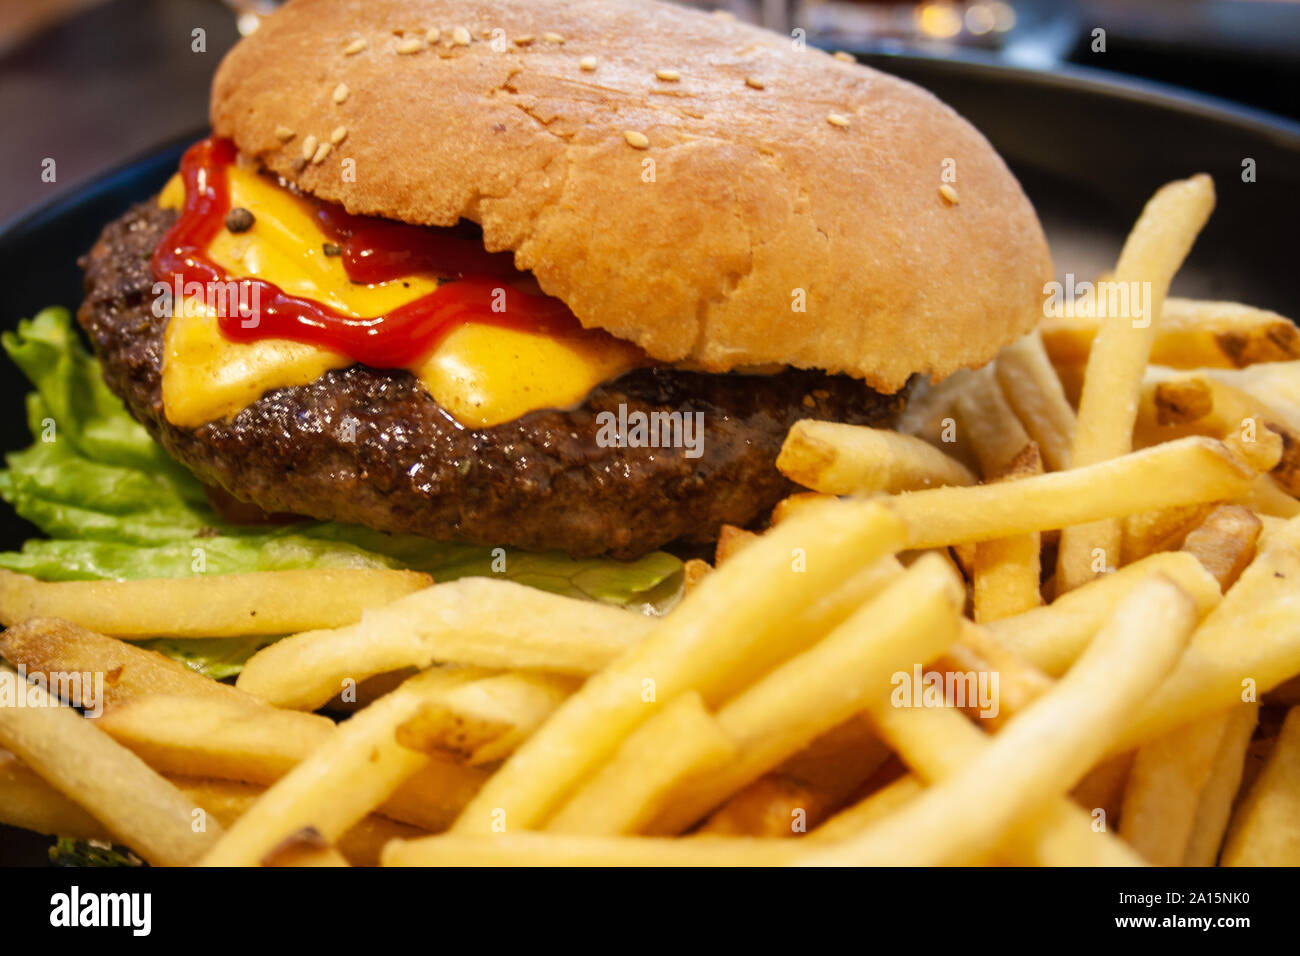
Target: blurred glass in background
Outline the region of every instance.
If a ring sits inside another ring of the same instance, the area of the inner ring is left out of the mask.
[[[915,53],[985,59],[1016,66],[1050,70],[1063,64],[1085,66],[1174,84],[1300,119],[1300,3],[1295,0],[989,0],[902,2],[895,0],[718,0],[693,5],[730,11],[741,18],[786,32],[797,26],[805,29],[810,43],[858,53]]]

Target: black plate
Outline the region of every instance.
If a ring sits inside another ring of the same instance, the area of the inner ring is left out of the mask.
[[[1210,173],[1217,189],[1217,208],[1173,285],[1177,294],[1239,301],[1276,310],[1294,318],[1300,316],[1300,292],[1294,284],[1296,217],[1300,209],[1300,124],[1218,100],[1144,81],[1117,82],[1112,75],[1076,67],[1045,73],[975,62],[874,54],[865,58],[869,64],[927,87],[977,126],[1006,159],[1035,205],[1049,237],[1057,273],[1072,272],[1082,280],[1113,266],[1123,239],[1147,198],[1163,183],[1198,172]],[[1243,160],[1255,160],[1256,182],[1242,182]]]
[[[1121,84],[1091,71],[1075,69],[1047,74],[971,62],[908,56],[870,55],[867,62],[930,89],[979,127],[1006,159],[1038,209],[1052,243],[1057,270],[1088,278],[1113,264],[1123,238],[1146,198],[1162,183],[1200,171],[1211,173],[1218,189],[1218,208],[1174,286],[1181,294],[1240,300],[1294,316],[1300,314],[1300,294],[1294,281],[1297,224],[1300,220],[1300,126],[1228,104],[1146,83]],[[18,319],[53,303],[75,308],[80,299],[81,278],[75,259],[89,248],[102,226],[135,202],[158,190],[175,168],[184,145],[204,134],[196,132],[0,229],[1,327],[12,328]],[[27,384],[13,368],[0,377],[0,407],[11,411],[0,417],[0,446],[9,451],[29,443],[21,410]],[[0,826],[0,863],[39,863],[45,859],[46,839]],[[0,549],[18,548],[33,529],[4,509],[0,516]],[[1257,182],[1242,182],[1242,161],[1255,159]]]

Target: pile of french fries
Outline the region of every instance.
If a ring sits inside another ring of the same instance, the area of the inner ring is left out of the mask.
[[[1208,176],[1166,185],[1148,203],[1122,250],[1113,281],[1148,283],[1154,314],[1052,319],[983,368],[958,374],[915,395],[898,432],[809,420],[791,428],[777,466],[805,490],[781,502],[764,533],[724,528],[713,564],[687,562],[684,599],[659,619],[487,578],[435,583],[406,571],[299,571],[161,582],[46,583],[0,574],[1,677],[30,682],[25,706],[0,706],[0,822],[49,834],[123,844],[153,865],[740,865],[744,864],[1300,865],[1300,335],[1287,318],[1242,305],[1169,299],[1168,286],[1214,206]],[[207,679],[131,640],[289,634],[252,656],[234,685]],[[67,673],[104,674],[103,712],[78,711],[56,692]]]

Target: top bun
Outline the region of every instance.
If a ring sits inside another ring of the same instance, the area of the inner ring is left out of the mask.
[[[879,391],[894,392],[918,371],[938,377],[987,361],[1003,345],[1034,327],[1051,267],[1042,228],[1017,182],[983,136],[935,97],[905,81],[824,54],[782,35],[654,0],[291,0],[231,51],[218,69],[211,100],[211,126],[247,155],[317,197],[342,204],[348,211],[443,227],[463,218],[480,223],[489,250],[513,250],[517,265],[570,307],[582,323],[637,343],[656,359],[718,371],[774,363],[852,374]],[[304,165],[305,140],[327,143],[343,139]],[[939,193],[945,180],[957,191],[955,206]]]

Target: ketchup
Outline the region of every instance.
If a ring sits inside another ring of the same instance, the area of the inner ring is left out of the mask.
[[[349,214],[338,206],[315,201],[315,220],[341,247],[342,264],[353,282],[373,284],[423,272],[450,279],[433,291],[382,316],[357,319],[315,300],[288,294],[273,283],[259,278],[239,278],[239,302],[258,304],[257,321],[248,326],[247,315],[221,315],[217,323],[227,338],[241,343],[277,337],[323,347],[375,368],[405,368],[423,359],[454,327],[473,322],[533,330],[559,336],[577,334],[583,329],[565,305],[554,298],[530,294],[511,284],[524,276],[515,269],[509,253],[488,253],[479,241],[455,230],[420,227]],[[224,225],[230,199],[226,169],[237,157],[230,140],[207,138],[188,148],[179,165],[185,185],[185,203],[177,220],[155,249],[150,263],[156,280],[206,284],[231,281],[225,271],[208,257],[207,250]],[[506,311],[493,311],[504,301]]]

